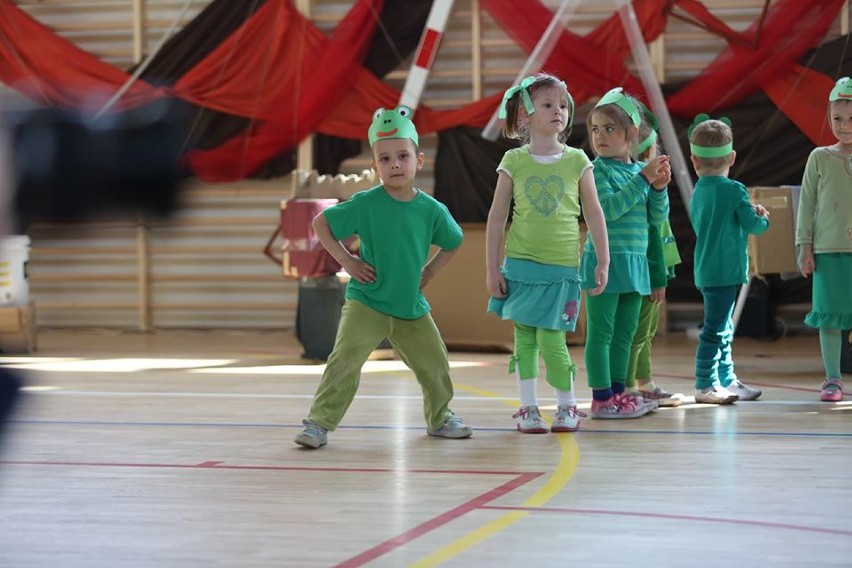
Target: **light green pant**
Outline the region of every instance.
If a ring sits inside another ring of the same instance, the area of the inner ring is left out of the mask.
[[[337,427],[353,400],[360,382],[361,367],[380,342],[387,338],[402,360],[414,373],[423,393],[425,418],[429,428],[441,428],[450,413],[448,405],[453,396],[453,387],[449,372],[448,353],[430,313],[416,320],[405,320],[386,315],[355,301],[347,300],[344,304],[334,346],[308,416],[308,420],[330,431]]]
[[[617,294],[604,294],[587,297],[587,333],[584,356],[585,360],[589,387],[593,389],[603,389],[610,388],[613,382],[624,383],[627,375],[631,347],[638,321],[642,296],[637,292]]]
[[[643,296],[638,321],[638,325],[633,340],[625,386],[630,390],[636,387],[637,378],[647,382],[652,379],[651,360],[651,346],[658,327],[660,305],[652,301],[650,296]]]
[[[556,389],[564,391],[572,391],[573,377],[576,372],[576,366],[572,361],[566,345],[565,332],[558,330],[548,330],[516,323],[514,325],[515,350],[510,362],[509,372],[514,373],[516,367],[521,380],[538,378],[539,351],[545,364],[547,382]]]

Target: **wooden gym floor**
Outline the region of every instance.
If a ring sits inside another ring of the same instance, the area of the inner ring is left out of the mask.
[[[821,369],[816,337],[806,336],[769,343],[737,338],[734,352],[740,377],[765,389],[761,401],[720,408],[690,404],[633,421],[585,421],[577,434],[521,435],[514,428],[516,386],[506,373],[506,354],[451,354],[457,390],[454,409],[477,429],[472,439],[457,441],[426,437],[419,390],[410,372],[397,361],[372,361],[365,370],[358,397],[327,447],[311,452],[292,444],[323,369],[298,359],[301,348],[288,333],[163,332],[153,335],[45,330],[39,337],[39,351],[29,356],[4,356],[4,363],[26,371],[27,399],[15,418],[0,465],[0,566],[5,568],[375,566],[688,566],[852,566],[852,401],[834,404],[816,402]],[[694,342],[682,336],[667,336],[654,344],[658,381],[670,389],[690,393]],[[585,409],[590,399],[583,372],[577,390]],[[553,398],[543,399],[545,415],[553,415]],[[572,356],[582,363],[582,348],[573,347]],[[553,396],[542,380],[539,395]]]

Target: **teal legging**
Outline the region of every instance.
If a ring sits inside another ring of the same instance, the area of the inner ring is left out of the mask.
[[[533,379],[538,377],[538,360],[540,352],[545,364],[547,382],[556,389],[563,391],[572,391],[573,377],[576,372],[576,365],[572,362],[565,340],[565,332],[558,330],[550,330],[514,323],[515,349],[509,368],[510,373],[517,371],[521,380]]]
[[[842,347],[842,335],[840,329],[819,328],[819,338],[822,357],[827,379],[841,379],[841,374],[840,363]]]
[[[626,381],[626,388],[631,389],[635,388],[638,379],[648,381],[652,379],[651,360],[651,346],[658,327],[660,305],[652,300],[650,296],[643,296],[638,320],[638,324],[632,344]]]
[[[638,322],[642,296],[637,292],[618,294],[603,294],[596,296],[587,296],[587,335],[585,349],[585,359],[589,387],[593,389],[606,389],[611,387],[613,382],[624,383],[627,376],[631,348]]]

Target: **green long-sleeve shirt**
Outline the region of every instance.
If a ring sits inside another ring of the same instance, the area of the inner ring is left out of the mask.
[[[769,219],[757,215],[750,201],[747,188],[741,183],[723,176],[703,176],[696,183],[690,206],[690,217],[696,236],[694,259],[695,286],[700,287],[714,287],[736,285],[746,283],[748,278],[748,234],[760,235],[769,227]]]
[[[808,159],[803,178],[797,215],[796,245],[812,244],[814,253],[852,253],[852,156],[840,154],[829,147],[820,147],[813,150]]]

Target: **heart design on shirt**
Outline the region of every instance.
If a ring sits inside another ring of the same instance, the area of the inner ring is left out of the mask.
[[[565,188],[563,179],[559,176],[555,175],[551,175],[544,179],[539,176],[535,175],[530,177],[525,181],[524,192],[533,208],[543,216],[547,217],[556,211],[560,201],[565,193]]]

